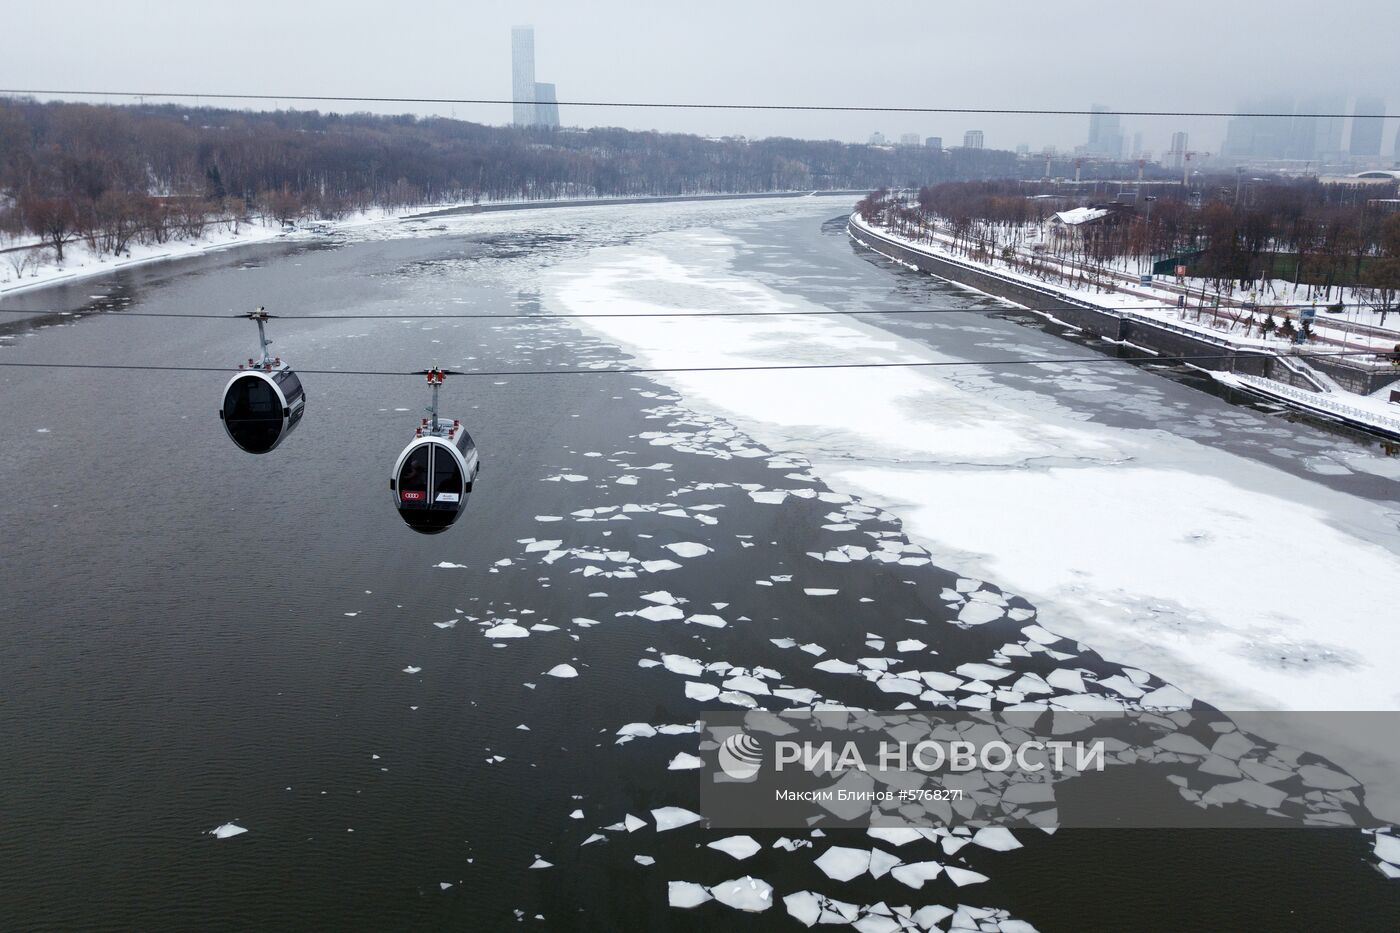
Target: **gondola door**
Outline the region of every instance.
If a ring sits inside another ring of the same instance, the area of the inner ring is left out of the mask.
[[[436,446],[432,444],[419,444],[406,458],[398,476],[397,489],[400,509],[415,510],[419,509],[426,510],[429,506],[430,472],[430,448]]]
[[[444,444],[433,444],[431,483],[432,494],[431,509],[456,512],[461,509],[463,498],[463,476],[455,450]]]

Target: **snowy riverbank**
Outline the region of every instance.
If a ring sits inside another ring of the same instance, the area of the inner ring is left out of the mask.
[[[1394,438],[1400,425],[1400,406],[1389,402],[1388,386],[1367,396],[1350,391],[1308,364],[1302,357],[1324,359],[1330,353],[1350,353],[1344,358],[1350,366],[1368,365],[1378,383],[1390,375],[1392,368],[1379,360],[1356,359],[1357,347],[1378,352],[1391,349],[1388,338],[1362,337],[1340,344],[1309,343],[1304,348],[1278,338],[1239,333],[1202,316],[1197,320],[1167,304],[1161,289],[1145,288],[1131,292],[1102,293],[1047,282],[1008,267],[969,259],[942,245],[912,239],[871,224],[854,213],[849,220],[852,237],[864,246],[883,254],[905,250],[904,255],[887,257],[908,267],[910,254],[936,261],[935,274],[951,264],[958,269],[975,270],[984,282],[995,280],[1110,315],[1115,319],[1141,322],[1149,332],[1170,331],[1227,351],[1286,358],[1289,369],[1304,371],[1318,391],[1308,391],[1258,376],[1213,371],[1211,375],[1224,384],[1269,396],[1272,400]]]
[[[0,254],[0,296],[6,296],[101,275],[144,264],[191,257],[234,247],[279,239],[305,239],[331,232],[366,226],[406,216],[435,207],[439,209],[463,206],[459,201],[435,206],[421,205],[408,208],[367,210],[333,221],[303,221],[288,227],[271,220],[210,223],[205,235],[192,239],[175,239],[156,244],[133,244],[119,256],[97,254],[81,239],[65,244],[63,263],[57,261],[52,249],[43,247],[25,251],[11,250]],[[27,261],[21,273],[10,258],[24,255]]]

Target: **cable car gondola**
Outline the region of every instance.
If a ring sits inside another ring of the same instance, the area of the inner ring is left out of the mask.
[[[264,325],[269,316],[263,308],[246,315],[258,324],[261,358],[257,360],[250,358],[229,381],[225,388],[220,418],[229,437],[241,449],[252,454],[263,454],[275,449],[302,420],[305,409],[305,392],[296,373],[278,357],[269,356],[266,349],[271,342],[265,335]]]
[[[399,515],[411,529],[424,534],[440,533],[452,525],[464,509],[480,470],[479,456],[471,436],[459,421],[440,418],[437,411],[438,390],[446,374],[442,369],[424,371],[433,390],[432,403],[415,436],[401,452],[394,466],[389,483]]]

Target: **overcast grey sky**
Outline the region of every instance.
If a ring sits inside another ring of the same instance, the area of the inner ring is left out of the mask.
[[[15,3],[0,22],[0,87],[437,97],[510,97],[510,26],[535,25],[537,80],[557,83],[559,99],[1085,109],[1094,102],[1125,110],[1229,110],[1248,99],[1276,93],[1291,96],[1376,94],[1400,111],[1400,4],[1394,0],[1179,1],[1165,4],[1063,0],[948,3],[868,0],[713,0],[679,3],[615,0],[367,3],[356,0],[252,0],[218,3],[132,2]],[[966,115],[753,113],[562,108],[563,123],[758,136],[779,135],[864,141],[872,131],[937,135],[955,145],[968,128],[983,128],[989,147],[1072,145],[1085,140],[1088,117],[1002,117]],[[1224,120],[1124,117],[1125,134],[1142,131],[1146,148],[1160,152],[1176,129],[1192,132],[1192,148],[1218,151]],[[507,123],[510,108],[323,105],[319,109],[436,112],[491,123]],[[1387,121],[1384,152],[1391,152],[1396,120]]]

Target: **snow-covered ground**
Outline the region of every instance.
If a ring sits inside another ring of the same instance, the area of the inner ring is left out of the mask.
[[[1293,306],[1316,306],[1321,310],[1339,301],[1345,305],[1344,313],[1320,315],[1313,328],[1319,337],[1361,341],[1354,328],[1358,325],[1386,328],[1400,338],[1400,311],[1379,309],[1371,289],[1361,288],[1313,286],[1277,279],[1254,282],[1251,288],[1218,293],[1214,281],[1195,277],[1179,279],[1158,275],[1149,286],[1140,284],[1140,274],[1151,272],[1152,262],[1135,257],[1116,257],[1089,271],[1069,258],[1034,252],[1038,244],[1051,244],[1053,235],[1048,223],[1028,223],[1018,232],[1003,226],[996,226],[997,251],[1011,244],[1019,260],[1031,260],[1072,277],[1081,271],[1097,273],[1097,278],[1113,286],[1113,292],[1087,286],[1083,292],[1105,302],[1139,301],[1146,297],[1173,308],[1179,296],[1186,295],[1192,308],[1201,303],[1208,305],[1218,298],[1223,304],[1238,306],[1245,302],[1265,306],[1283,306],[1288,316],[1297,316]],[[938,248],[964,261],[971,261],[963,248],[954,251],[950,225],[938,221],[921,245]],[[1012,267],[997,255],[978,262],[1002,272]],[[1063,288],[1071,283],[1053,277],[1050,284]]]
[[[1335,352],[1354,352],[1358,349],[1388,351],[1395,347],[1394,337],[1337,333],[1335,343],[1312,343],[1302,349],[1277,336],[1259,337],[1220,327],[1210,313],[1181,312],[1170,305],[1165,289],[1148,287],[1132,291],[1099,292],[1062,285],[1049,284],[1004,264],[976,262],[955,254],[940,241],[922,243],[872,226],[853,214],[854,235],[871,237],[860,241],[878,250],[872,231],[914,250],[991,272],[997,276],[1115,311],[1127,317],[1143,319],[1220,344],[1281,355],[1301,351],[1304,357]],[[1388,390],[1366,396],[1348,391],[1320,373],[1317,377],[1328,384],[1328,392],[1308,392],[1269,380],[1226,373],[1212,373],[1220,381],[1243,388],[1252,383],[1268,389],[1276,399],[1325,414],[1340,415],[1352,423],[1376,428],[1386,434],[1395,434],[1400,416],[1400,406],[1388,402]]]
[[[326,230],[342,230],[366,226],[430,210],[464,206],[455,202],[397,209],[374,209],[357,213],[337,221],[301,221],[291,230],[272,220],[240,222],[235,233],[232,225],[212,222],[203,236],[193,239],[176,239],[160,244],[132,244],[123,255],[95,254],[83,240],[76,240],[64,245],[64,263],[59,264],[51,247],[24,251],[29,263],[18,274],[10,258],[20,254],[13,252],[0,253],[0,296],[103,274],[135,265],[186,257],[277,238],[305,238],[322,234]]]
[[[1400,707],[1400,631],[1386,625],[1387,608],[1400,588],[1400,529],[1383,507],[1230,453],[1161,431],[1126,430],[1089,422],[1041,393],[1008,389],[973,369],[673,373],[664,377],[691,403],[723,415],[772,449],[798,451],[831,486],[894,512],[941,566],[1000,585],[1034,601],[1046,628],[1082,641],[1112,660],[1149,670],[1221,709],[1302,710],[1392,710]],[[549,299],[560,313],[738,310],[815,310],[812,304],[730,270],[737,241],[721,232],[697,230],[652,237],[640,244],[599,250],[556,271]],[[762,318],[607,318],[587,322],[650,368],[943,359],[934,350],[850,318],[813,316]],[[1095,368],[1061,363],[1050,375],[1060,381],[1093,378]],[[1364,771],[1372,751],[1352,749],[1336,759]],[[1305,745],[1322,752],[1326,737],[1312,736]],[[1384,473],[1388,464],[1375,459],[1361,468]]]
[[[1152,285],[1115,281],[1112,292],[1053,280],[1048,282],[997,259],[975,260],[952,248],[951,237],[935,233],[932,241],[912,239],[869,224],[854,214],[851,219],[856,229],[873,230],[912,249],[994,272],[998,276],[1072,297],[1102,308],[1131,313],[1238,345],[1281,352],[1291,347],[1291,341],[1276,334],[1267,337],[1249,333],[1243,323],[1234,321],[1231,314],[1248,318],[1248,313],[1238,307],[1223,307],[1217,312],[1210,309],[1215,296],[1206,294],[1205,309],[1198,308],[1203,280],[1187,278],[1184,290],[1157,276]],[[1313,325],[1316,337],[1309,350],[1324,353],[1328,343],[1335,349],[1390,351],[1400,337],[1399,328],[1384,336],[1358,332],[1354,327],[1361,312],[1354,308],[1340,319],[1320,312]],[[1279,321],[1285,315],[1297,318],[1298,307],[1274,312]],[[1400,327],[1400,314],[1389,315],[1387,330]],[[1189,293],[1186,309],[1177,309],[1177,303],[1183,292]],[[1360,321],[1374,327],[1380,323],[1378,313],[1373,320]],[[1054,267],[1055,262],[1037,259]]]

